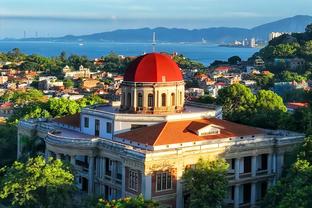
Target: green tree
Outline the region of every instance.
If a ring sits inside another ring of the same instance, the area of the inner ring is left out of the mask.
[[[272,91],[268,90],[259,90],[257,94],[256,108],[259,109],[264,109],[268,111],[272,110],[276,110],[284,112],[286,112],[287,109],[283,102],[283,99],[278,95]]]
[[[143,196],[141,195],[140,195],[136,197],[129,197],[121,199],[116,200],[108,201],[101,199],[100,198],[96,207],[97,208],[156,208],[159,206],[158,203],[155,202],[151,200],[145,200]]]
[[[286,43],[288,44],[280,44],[276,46],[274,51],[273,54],[273,55],[277,57],[286,58],[295,56],[299,47],[299,45],[297,44],[292,44]]]
[[[74,86],[74,84],[73,80],[69,79],[65,79],[63,82],[64,87],[67,89],[73,88]]]
[[[312,24],[310,24],[306,26],[305,31],[307,33],[312,33]]]
[[[16,126],[2,125],[4,126],[0,126],[0,133],[1,131],[0,138],[0,168],[6,165],[10,165],[11,164],[15,161],[17,153],[16,151],[17,149],[17,130]]]
[[[222,105],[223,109],[223,114],[225,118],[232,120],[236,120],[236,118],[235,118],[239,113],[244,112],[244,113],[253,109],[253,107],[256,101],[256,96],[251,92],[250,88],[247,87],[241,84],[234,84],[230,86],[222,89],[218,91],[217,104]]]
[[[195,168],[188,169],[184,172],[183,177],[183,181],[185,188],[190,194],[190,208],[199,208],[197,207],[206,208],[212,208],[221,207],[224,198],[226,193],[227,193],[228,181],[226,177],[229,165],[225,161],[220,159],[211,161],[201,159],[196,163]]]
[[[312,137],[307,137],[302,145],[299,149],[298,158],[295,162],[286,173],[286,175],[278,181],[276,185],[270,188],[265,198],[263,203],[263,207],[268,208],[279,208],[294,207],[307,208],[312,207],[312,197],[311,199],[312,191]]]
[[[26,163],[16,161],[11,167],[5,167],[0,170],[0,199],[5,200],[5,199],[10,201],[12,206],[32,207],[36,208],[37,207],[60,207],[58,208],[67,207],[71,207],[74,188],[74,177],[69,168],[63,164],[60,160],[53,160],[51,157],[47,162],[43,157],[39,156],[39,157],[29,159]]]
[[[54,117],[59,117],[68,115],[72,115],[77,113],[80,112],[80,107],[78,103],[76,101],[67,99],[68,98],[50,98],[48,102],[48,107],[49,111],[53,118]]]
[[[236,65],[241,62],[241,58],[238,56],[233,56],[228,59],[228,63],[232,65]]]

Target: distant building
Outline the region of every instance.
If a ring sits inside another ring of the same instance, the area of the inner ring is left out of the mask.
[[[255,38],[251,38],[250,43],[250,47],[253,48],[257,47],[256,40]]]
[[[273,40],[273,39],[278,37],[284,34],[289,34],[291,33],[279,32],[273,32],[269,33],[268,41],[269,39],[269,41]]]
[[[81,65],[79,68],[79,71],[67,71],[71,69],[67,66],[63,68],[63,71],[65,75],[63,76],[66,78],[71,78],[75,79],[82,78],[90,78],[91,74],[90,70],[88,69],[90,68],[85,68]]]
[[[288,66],[291,70],[296,71],[294,70],[302,69],[305,65],[305,60],[302,58],[294,57],[296,58],[275,58],[274,61],[274,65],[284,64],[284,65]]]

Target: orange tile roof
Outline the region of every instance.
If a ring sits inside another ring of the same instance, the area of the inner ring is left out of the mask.
[[[290,102],[286,104],[287,108],[296,109],[300,108],[304,108],[308,107],[309,104],[306,102]]]
[[[77,114],[65,116],[66,117],[57,118],[53,119],[54,122],[63,124],[79,128],[80,126],[80,113],[77,113]]]
[[[213,118],[208,119],[192,120],[177,121],[171,122],[166,122],[158,124],[151,126],[144,127],[127,132],[116,135],[117,138],[125,139],[136,142],[153,146],[184,143],[187,142],[192,142],[209,140],[226,138],[233,137],[238,137],[251,135],[255,135],[264,133],[263,131],[257,128],[235,123],[229,121]],[[202,136],[198,136],[194,132],[210,124],[212,124],[223,127],[220,131],[220,134]]]

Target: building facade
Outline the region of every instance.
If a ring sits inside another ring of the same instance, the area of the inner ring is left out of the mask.
[[[52,120],[36,120],[20,121],[18,128],[18,157],[23,149],[21,138],[26,136],[31,137],[35,136],[43,139],[46,147],[45,155],[69,161],[74,167],[77,186],[83,191],[104,196],[108,200],[142,193],[146,199],[153,199],[168,207],[186,207],[190,192],[183,188],[182,177],[184,170],[191,167],[201,158],[207,159],[224,158],[229,162],[230,166],[228,173],[229,184],[228,193],[224,202],[230,207],[255,207],[265,194],[267,187],[274,183],[281,173],[284,161],[284,155],[293,148],[295,144],[302,142],[304,135],[292,132],[280,131],[273,131],[251,127],[222,120],[222,107],[184,102],[184,83],[180,70],[168,56],[162,54],[154,53],[137,58],[129,67],[126,72],[122,90],[121,102],[104,105],[89,106],[83,109],[80,114]]]

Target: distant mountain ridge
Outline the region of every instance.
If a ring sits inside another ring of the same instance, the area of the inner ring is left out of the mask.
[[[151,42],[153,32],[157,33],[157,40],[161,42],[200,42],[203,38],[209,43],[227,43],[231,41],[254,37],[263,40],[267,40],[269,32],[303,32],[306,26],[307,25],[312,23],[312,16],[304,15],[298,15],[293,17],[283,19],[255,27],[251,29],[247,29],[235,27],[217,27],[191,30],[187,29],[169,28],[160,27],[152,29],[148,28],[132,29],[124,29],[79,36],[69,35],[57,38],[34,38],[22,39],[25,40],[34,40],[41,41],[39,40],[60,41],[102,41],[125,42]]]

